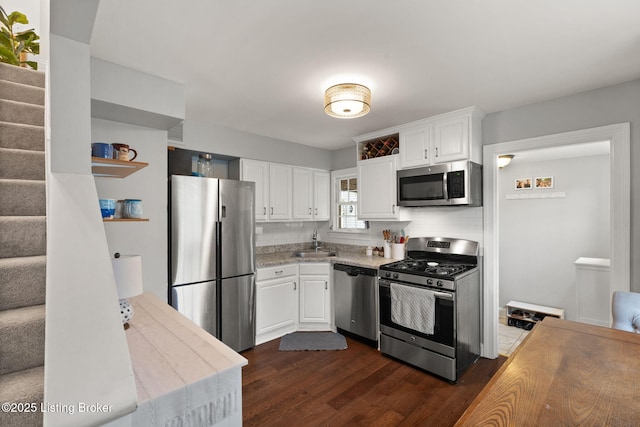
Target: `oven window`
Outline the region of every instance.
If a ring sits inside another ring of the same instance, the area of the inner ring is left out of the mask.
[[[399,178],[399,193],[400,200],[407,201],[432,200],[437,200],[444,199],[444,173],[436,173],[438,174],[433,174]]]
[[[454,324],[455,320],[454,311],[454,303],[453,301],[440,298],[436,298],[435,305],[434,335],[427,335],[394,323],[391,319],[391,303],[390,288],[387,286],[380,286],[380,323],[386,326],[417,336],[451,347],[455,347],[455,342]]]

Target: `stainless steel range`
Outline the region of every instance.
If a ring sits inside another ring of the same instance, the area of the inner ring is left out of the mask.
[[[380,320],[380,349],[382,353],[393,357],[447,379],[455,382],[464,370],[478,359],[480,352],[480,325],[481,283],[478,265],[478,243],[468,240],[436,237],[410,238],[407,247],[407,259],[381,266],[379,284]]]

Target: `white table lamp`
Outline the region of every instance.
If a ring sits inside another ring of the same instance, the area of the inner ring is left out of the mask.
[[[125,329],[128,329],[129,325],[128,323],[133,316],[133,308],[127,299],[143,293],[142,266],[141,255],[121,255],[117,252],[112,260],[112,262],[119,300],[120,309],[122,316],[122,321]]]

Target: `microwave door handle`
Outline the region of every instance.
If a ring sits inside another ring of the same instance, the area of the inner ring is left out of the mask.
[[[448,182],[447,177],[448,179],[448,174],[449,173],[445,172],[443,174],[443,199],[445,200],[449,200],[448,189]]]

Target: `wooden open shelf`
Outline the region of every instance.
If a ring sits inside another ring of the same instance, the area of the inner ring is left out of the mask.
[[[92,174],[97,177],[124,178],[134,173],[147,166],[149,163],[130,161],[124,161],[120,160],[95,157],[91,157]]]
[[[147,222],[150,220],[147,218],[103,218],[103,222]]]

